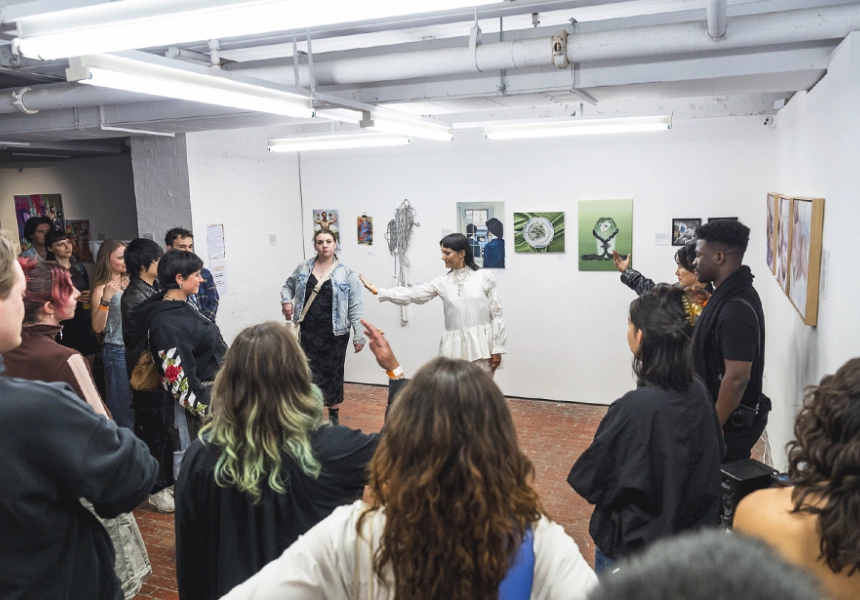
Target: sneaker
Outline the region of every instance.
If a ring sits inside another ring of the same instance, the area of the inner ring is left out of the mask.
[[[168,488],[149,496],[149,506],[157,512],[164,513],[172,513],[175,511],[174,498],[169,488]]]

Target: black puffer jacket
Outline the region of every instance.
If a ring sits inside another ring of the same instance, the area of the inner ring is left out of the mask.
[[[201,415],[207,413],[210,403],[210,389],[227,349],[226,345],[216,324],[201,314],[197,309],[187,302],[164,300],[164,291],[152,296],[130,313],[143,337],[149,334],[149,350],[168,391],[190,412]]]

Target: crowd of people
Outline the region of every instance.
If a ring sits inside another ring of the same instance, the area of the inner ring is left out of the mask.
[[[614,256],[622,281],[638,293],[629,309],[627,338],[637,387],[611,404],[588,449],[573,463],[567,482],[594,508],[589,531],[596,545],[594,570],[562,527],[551,520],[534,485],[535,467],[520,447],[510,409],[492,377],[506,351],[505,323],[494,276],[477,265],[468,238],[457,233],[439,241],[446,273],[421,286],[381,289],[338,261],[336,237],[325,225],[313,235],[315,256],[297,266],[280,293],[284,322],[249,326],[227,347],[216,323],[218,291],[193,249],[193,232],[179,228],[166,232],[166,253],[154,240],[108,241],[99,250],[92,290],[64,235],[32,218],[24,229],[33,250],[18,257],[18,241],[0,231],[0,409],[0,598],[116,599],[133,597],[148,572],[148,561],[131,510],[146,499],[153,510],[175,513],[177,579],[182,600],[306,598],[589,599],[663,598],[733,598],[806,600],[826,594],[834,600],[860,597],[860,361],[854,358],[808,393],[789,450],[791,487],[754,493],[737,508],[737,529],[764,542],[716,534],[721,503],[721,463],[746,459],[766,426],[771,401],[762,393],[765,339],[764,316],[749,267],[742,265],[750,230],[737,221],[715,221],[697,229],[697,240],[677,251],[677,284],[656,284],[630,268],[630,257]],[[446,323],[438,355],[408,379],[381,329],[363,319],[363,287],[380,300],[402,305],[442,298]],[[349,332],[356,352],[367,346],[389,378],[389,400],[382,432],[367,434],[339,424]],[[100,345],[105,367],[105,398],[92,371]]]

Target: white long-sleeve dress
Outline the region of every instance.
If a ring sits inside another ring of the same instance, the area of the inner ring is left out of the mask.
[[[492,354],[502,354],[506,352],[506,332],[495,278],[492,272],[483,269],[477,270],[466,267],[449,272],[422,285],[377,290],[377,296],[380,302],[388,301],[398,305],[423,304],[438,296],[443,299],[446,330],[440,343],[440,355],[450,358],[476,361],[489,359]]]

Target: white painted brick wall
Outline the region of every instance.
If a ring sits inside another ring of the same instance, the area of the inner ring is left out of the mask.
[[[207,225],[223,223],[226,243],[227,293],[222,296],[216,321],[229,344],[237,333],[249,325],[270,320],[283,321],[280,304],[280,290],[289,274],[302,259],[301,222],[297,157],[293,154],[274,154],[267,150],[267,135],[264,128],[187,134],[187,158],[196,252],[208,263]],[[269,233],[277,235],[277,246],[270,246]]]
[[[174,138],[149,136],[131,137],[131,152],[137,210],[138,230],[140,234],[153,233],[156,241],[163,245],[164,235],[168,229],[179,226],[188,228],[192,226],[191,199],[189,185],[188,165],[185,134],[179,134]]]

